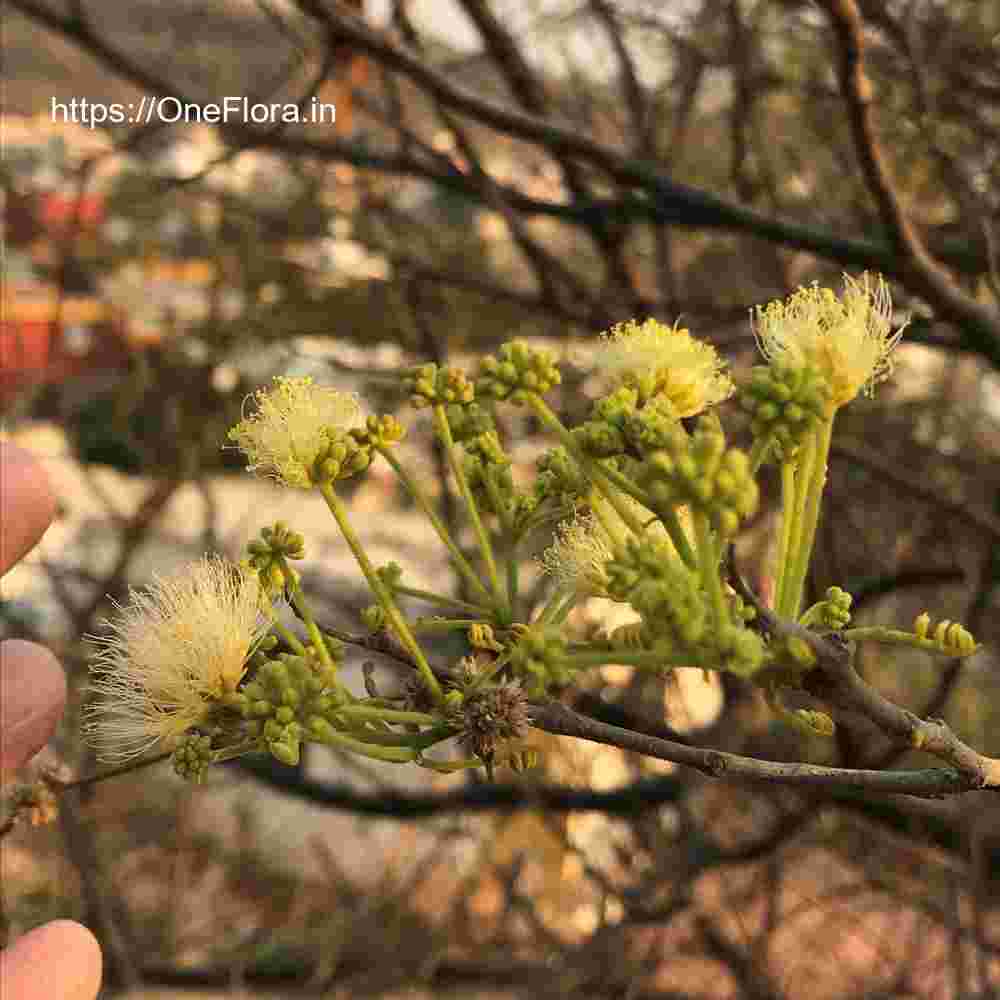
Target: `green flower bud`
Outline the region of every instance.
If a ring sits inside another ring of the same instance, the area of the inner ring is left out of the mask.
[[[300,533],[290,530],[284,522],[279,521],[262,529],[259,538],[249,542],[246,547],[248,557],[243,564],[256,574],[263,589],[272,598],[281,594],[287,586],[297,582],[299,576],[291,567],[287,567],[286,560],[299,560],[305,557],[304,538]],[[275,637],[273,643],[278,643]]]
[[[264,698],[266,694],[264,686],[255,680],[244,685],[242,691],[252,703]]]
[[[621,454],[625,451],[626,441],[622,431],[616,427],[606,423],[592,420],[575,427],[571,433],[575,443],[585,454],[598,458],[609,458]]]
[[[495,431],[491,431],[471,439],[465,443],[464,447],[467,454],[475,457],[485,465],[511,466],[511,460],[505,451]]]
[[[405,437],[406,429],[397,418],[391,415],[372,416],[367,418],[364,430],[354,429],[350,433],[359,446],[366,447],[390,448],[394,446]]]
[[[510,665],[513,671],[525,681],[528,697],[542,696],[549,686],[559,686],[569,683],[571,676],[567,665],[566,642],[559,629],[554,627],[525,627],[511,653]]]
[[[740,626],[732,625],[722,628],[716,639],[721,660],[720,664],[721,668],[742,677],[752,677],[763,664],[765,650],[763,640],[756,632]]]
[[[644,455],[654,450],[674,448],[674,438],[685,439],[687,435],[670,400],[664,396],[658,396],[640,409],[634,411],[624,421],[622,429],[627,441],[635,450]]]
[[[475,401],[466,405],[451,404],[446,407],[446,415],[453,439],[456,443],[463,444],[479,436],[496,430],[492,416]]]
[[[516,491],[511,473],[511,461],[504,451],[495,432],[489,432],[471,440],[465,444],[466,454],[463,464],[465,477],[478,505],[486,511],[498,515],[509,510],[514,504]]]
[[[930,634],[930,617],[925,611],[914,620],[914,633],[919,638],[932,641],[940,652],[950,656],[963,657],[972,655],[978,650],[978,645],[972,634],[959,623],[945,619],[937,624]]]
[[[421,366],[408,376],[405,383],[411,394],[411,403],[418,408],[438,404],[467,405],[473,402],[476,389],[460,369],[450,367],[440,368],[432,362]]]
[[[546,350],[532,347],[525,342],[515,340],[502,345],[497,356],[487,356],[482,361],[476,387],[477,395],[510,401],[518,405],[522,404],[526,393],[541,395],[562,381],[552,353]]]
[[[751,430],[756,439],[771,437],[775,443],[775,453],[780,461],[792,460],[802,443],[828,412],[831,392],[829,381],[816,368],[809,366],[792,367],[773,363],[769,366],[757,366],[752,369],[749,381],[739,389],[739,403],[751,416]]]
[[[380,604],[373,604],[364,608],[361,613],[361,619],[367,629],[371,632],[377,632],[381,630],[385,627],[387,620],[385,611]]]
[[[687,648],[700,642],[707,628],[708,612],[697,574],[681,564],[667,539],[633,538],[615,552],[614,558],[606,564],[609,597],[628,603],[642,616],[644,642],[665,639],[678,642]]]
[[[191,731],[184,736],[172,755],[172,763],[175,773],[181,777],[196,783],[203,783],[207,770],[213,759],[212,741],[210,736]]]
[[[611,393],[595,401],[592,409],[591,420],[602,422],[621,429],[625,424],[636,412],[638,393],[635,389],[623,386]]]
[[[650,452],[638,467],[637,478],[657,509],[684,503],[705,514],[713,528],[724,538],[732,537],[738,530],[741,521],[756,512],[760,491],[750,473],[748,456],[737,449],[726,450],[724,437],[716,416],[712,415],[700,419],[695,433],[689,438],[678,423],[675,429],[664,427],[663,448]]]
[[[852,596],[847,592],[836,586],[832,586],[826,590],[826,599],[822,604],[820,613],[822,622],[830,629],[839,630],[846,628],[851,620],[850,608],[853,602]]]
[[[312,470],[313,481],[319,484],[328,483],[349,478],[367,469],[371,462],[371,445],[366,441],[364,432],[358,435],[352,432],[331,431],[326,434],[326,443],[319,451]]]
[[[393,590],[400,585],[403,575],[403,569],[396,561],[391,561],[384,566],[377,569],[376,573],[380,580],[388,589]]]
[[[557,446],[544,454],[538,464],[538,474],[535,485],[535,494],[540,500],[551,499],[556,502],[569,504],[588,495],[590,488],[590,481],[577,462],[563,446]]]

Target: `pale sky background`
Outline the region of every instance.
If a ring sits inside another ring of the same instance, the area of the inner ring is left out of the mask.
[[[558,73],[566,64],[567,56],[578,71],[583,67],[589,74],[606,77],[616,71],[613,55],[603,30],[588,19],[577,18],[575,23],[560,24],[560,14],[579,7],[573,0],[497,0],[491,6],[502,22],[517,34],[527,31],[533,24],[541,26],[534,44],[527,51],[528,58],[546,68],[549,73]],[[409,13],[414,23],[431,35],[460,51],[474,52],[482,46],[476,29],[457,3],[446,0],[412,0]],[[636,47],[630,46],[641,76],[647,84],[654,84],[664,71],[653,59],[643,58]],[[390,8],[390,0],[366,0],[366,14],[376,23],[385,24]],[[675,0],[665,5],[661,17],[667,18],[666,11],[673,11],[678,22],[692,6],[691,0]]]

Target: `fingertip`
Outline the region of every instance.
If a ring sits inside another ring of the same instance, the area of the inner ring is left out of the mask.
[[[57,997],[61,1000],[94,1000],[100,990],[103,962],[98,942],[90,931],[75,921],[60,919],[34,929],[23,935],[0,955],[0,981],[4,986],[5,994],[20,1000],[50,1000]]]
[[[56,499],[44,466],[28,451],[7,441],[0,441],[0,508],[3,524],[0,530],[0,574],[4,573],[35,546],[55,517],[57,508]]]
[[[67,690],[65,675],[56,657],[44,647],[20,639],[11,639],[0,643],[0,775],[4,776],[22,766],[49,741],[55,730],[65,705]]]

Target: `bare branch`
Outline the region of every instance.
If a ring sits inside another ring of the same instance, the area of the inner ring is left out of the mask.
[[[954,753],[966,769],[951,768],[887,771],[849,769],[817,765],[760,760],[713,749],[699,748],[664,740],[601,723],[578,714],[558,703],[551,702],[532,709],[533,724],[544,731],[593,741],[694,768],[709,776],[728,780],[755,781],[796,786],[850,788],[885,794],[905,794],[934,797],[960,793],[983,787],[987,779],[984,772],[962,753]],[[927,726],[928,740],[934,739],[936,747],[942,750],[954,748],[936,724],[922,723],[914,716],[915,723]],[[994,780],[1000,780],[1000,776],[990,773]]]
[[[879,141],[874,119],[874,89],[864,64],[865,47],[863,19],[854,0],[822,0],[830,16],[839,46],[839,75],[858,157],[869,188],[874,196],[881,218],[894,248],[901,258],[900,277],[929,302],[945,318],[964,328],[968,336],[1000,342],[1000,316],[996,311],[965,294],[946,271],[932,258],[904,212]]]

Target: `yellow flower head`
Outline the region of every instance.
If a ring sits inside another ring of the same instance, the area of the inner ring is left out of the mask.
[[[86,708],[85,731],[103,760],[124,761],[139,756],[158,743],[170,747],[193,726],[204,720],[220,697],[235,691],[245,672],[247,658],[269,628],[256,576],[219,557],[206,557],[167,577],[156,577],[146,589],[130,592],[131,602],[128,607],[115,606],[121,614],[111,622],[106,636],[88,636],[100,648],[92,668],[90,690],[103,697]]]
[[[250,470],[273,476],[289,486],[308,489],[313,485],[312,470],[317,458],[333,438],[362,423],[361,407],[356,397],[325,386],[316,385],[310,377],[291,377],[277,376],[271,389],[260,389],[252,395],[258,409],[229,431],[229,436],[248,457]]]
[[[671,328],[654,319],[648,319],[642,324],[632,321],[617,325],[603,335],[605,345],[602,358],[602,367],[622,384],[637,389],[641,402],[656,396],[666,397],[674,406],[679,417],[693,416],[729,397],[735,389],[732,381],[723,371],[725,364],[712,345],[695,339],[688,330],[675,326]]]
[[[902,328],[891,334],[892,305],[888,285],[880,276],[874,279],[866,272],[859,281],[844,275],[844,292],[839,298],[829,289],[813,285],[800,288],[784,301],[776,300],[763,307],[757,307],[752,319],[754,334],[761,352],[769,361],[793,368],[812,366],[827,377],[831,391],[831,405],[835,410],[853,399],[862,391],[871,396],[875,384],[888,378],[892,371],[891,354],[901,336]]]

